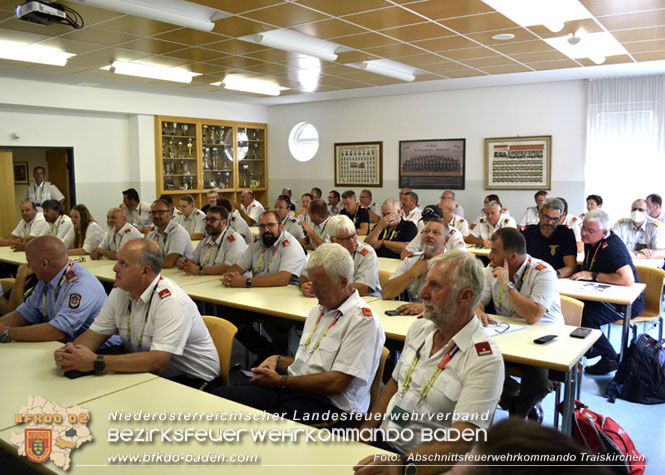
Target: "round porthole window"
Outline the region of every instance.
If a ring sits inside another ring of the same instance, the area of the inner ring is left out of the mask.
[[[290,152],[295,159],[301,162],[305,162],[311,160],[319,149],[319,136],[317,130],[312,124],[306,122],[302,122],[295,125],[292,129],[289,136],[288,143]]]

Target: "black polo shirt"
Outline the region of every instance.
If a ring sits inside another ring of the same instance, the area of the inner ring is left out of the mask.
[[[379,234],[378,239],[380,241],[382,240],[400,242],[410,242],[418,233],[417,226],[413,223],[400,218],[400,221],[396,227],[392,230],[386,228]],[[387,257],[400,259],[400,254],[387,249],[384,245],[375,250],[378,257]]]
[[[564,256],[573,255],[576,260],[577,248],[574,232],[566,226],[562,225],[557,226],[550,237],[545,237],[540,231],[538,224],[533,224],[522,229],[522,233],[527,243],[527,253],[533,257],[543,260],[549,264],[556,270],[565,266],[564,260]]]
[[[369,211],[365,207],[358,205],[354,214],[350,215],[344,207],[339,214],[347,216],[352,220],[356,229],[358,229],[362,223],[370,223]]]

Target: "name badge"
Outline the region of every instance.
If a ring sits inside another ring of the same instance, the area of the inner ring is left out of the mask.
[[[296,359],[291,365],[290,367],[295,373],[299,373],[304,363],[304,361],[300,359]]]
[[[393,408],[390,415],[390,421],[400,427],[403,428],[407,426],[411,418],[412,413],[416,412],[419,398],[419,395],[408,392],[402,396],[400,400]]]

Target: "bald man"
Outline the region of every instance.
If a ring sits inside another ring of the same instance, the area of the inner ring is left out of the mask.
[[[25,245],[32,239],[43,234],[47,230],[48,225],[42,213],[39,212],[32,201],[23,201],[20,207],[21,220],[11,234],[3,238],[0,238],[0,246],[9,246],[15,251],[21,251],[25,250]]]
[[[101,244],[90,252],[91,258],[97,260],[103,257],[113,260],[117,260],[117,252],[124,243],[133,239],[142,238],[143,234],[138,229],[127,222],[127,218],[122,209],[118,208],[111,208],[107,213],[107,222],[108,230]]]
[[[27,263],[39,280],[35,289],[24,303],[15,310],[0,318],[0,343],[7,343],[11,341],[71,341],[87,329],[101,310],[106,298],[104,289],[96,277],[80,265],[69,260],[65,247],[61,240],[53,236],[42,236],[33,238],[26,246]]]

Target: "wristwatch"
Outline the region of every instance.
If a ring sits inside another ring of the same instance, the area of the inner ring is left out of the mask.
[[[400,453],[399,455],[402,461],[403,468],[403,472],[401,472],[405,475],[416,475],[417,471],[417,466],[413,462],[409,461],[407,457],[404,453]]]
[[[10,328],[9,327],[5,327],[5,328],[3,331],[0,335],[0,343],[7,343],[11,342],[11,336],[10,338],[9,332]]]
[[[245,287],[247,288],[251,288],[252,286],[252,280],[251,278],[247,278],[245,282]]]
[[[509,281],[503,289],[504,293],[506,293],[511,290],[515,289],[515,287],[514,283]]]
[[[100,354],[101,355],[98,355],[93,365],[94,370],[96,374],[100,374],[104,372],[105,368],[104,356]]]
[[[600,273],[596,272],[593,272],[592,275],[592,280],[595,282],[597,282],[598,274]]]
[[[204,275],[203,270],[203,266],[199,266],[198,274],[199,276],[203,276]]]
[[[288,390],[287,383],[288,375],[282,375],[281,378],[279,387],[280,391],[285,392]]]

